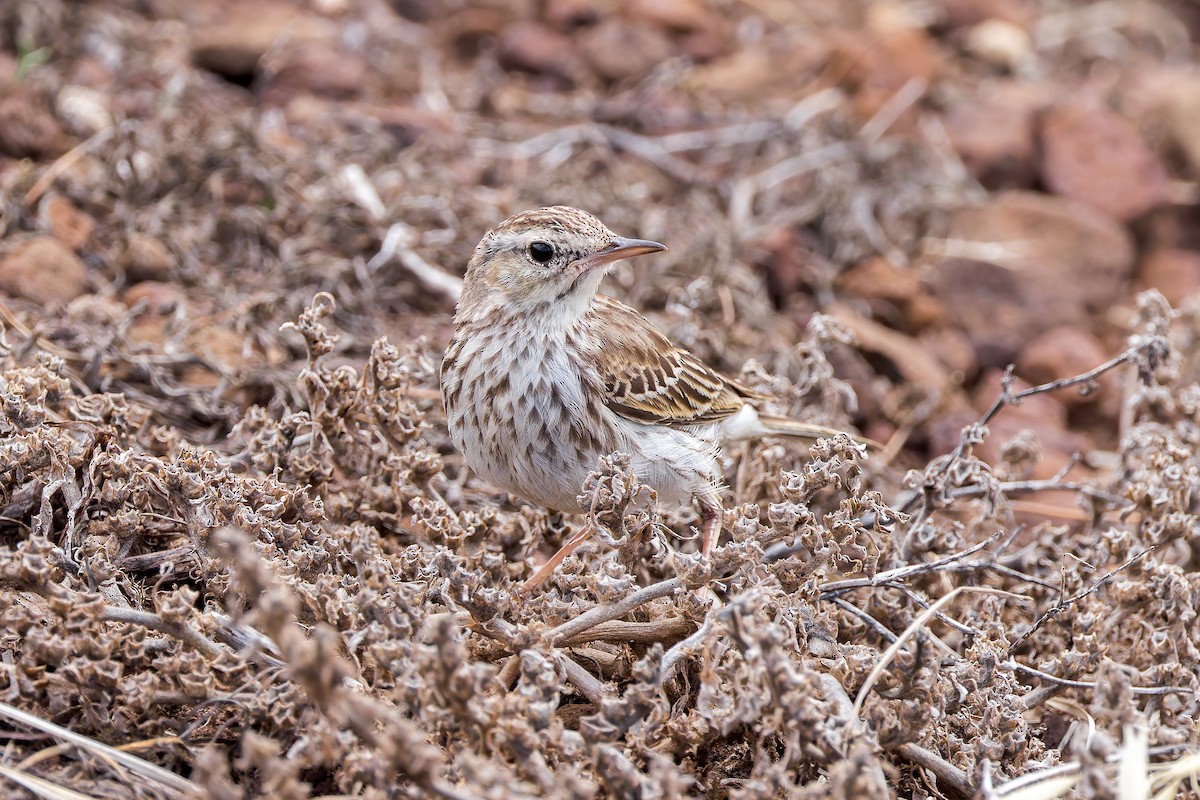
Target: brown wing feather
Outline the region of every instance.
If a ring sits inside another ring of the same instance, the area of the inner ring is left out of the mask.
[[[588,316],[597,333],[596,340],[601,343],[594,354],[594,363],[603,382],[608,408],[633,419],[671,424],[685,424],[717,420],[730,415],[742,408],[747,399],[762,399],[761,395],[714,371],[689,352],[676,347],[656,328],[636,311],[602,294],[596,297]]]

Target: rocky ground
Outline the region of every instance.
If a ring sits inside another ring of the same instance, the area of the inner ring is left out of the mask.
[[[961,0],[826,3],[821,0],[209,0],[6,0],[0,6],[0,710],[5,796],[94,798],[527,797],[1143,797],[1181,785],[1194,772],[1199,688],[1200,398],[1200,187],[1200,14],[1190,2]],[[678,342],[778,399],[777,410],[862,432],[885,446],[869,457],[841,438],[813,446],[772,440],[727,453],[726,540],[710,562],[697,557],[691,508],[659,512],[618,456],[600,463],[585,489],[602,535],[523,603],[515,587],[584,520],[551,517],[472,478],[448,442],[435,377],[465,262],[482,233],[512,212],[556,202],[587,208],[620,233],[667,242],[670,252],[620,266],[605,289],[645,312]]]

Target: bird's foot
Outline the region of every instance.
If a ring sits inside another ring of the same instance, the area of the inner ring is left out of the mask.
[[[569,540],[543,565],[528,579],[521,586],[517,591],[517,596],[523,600],[550,577],[562,562],[595,533],[595,525],[589,517],[582,530]]]

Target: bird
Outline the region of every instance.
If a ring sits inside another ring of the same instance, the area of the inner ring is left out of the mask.
[[[519,212],[487,231],[470,256],[454,317],[455,329],[440,366],[440,387],[451,440],[470,469],[494,486],[553,511],[580,514],[582,486],[603,455],[626,452],[638,481],[655,489],[660,505],[696,503],[700,514],[701,553],[707,558],[718,540],[723,523],[721,453],[723,444],[767,436],[832,437],[841,431],[762,411],[768,397],[709,367],[694,354],[678,346],[638,311],[598,292],[602,280],[620,260],[666,251],[665,244],[617,235],[592,214],[566,205]],[[590,521],[521,586],[525,594],[539,586],[594,530]]]

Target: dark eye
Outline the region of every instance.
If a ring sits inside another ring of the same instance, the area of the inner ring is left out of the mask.
[[[529,247],[529,253],[531,258],[538,263],[544,264],[550,261],[554,254],[554,248],[550,245],[544,242],[539,241],[532,243]]]

